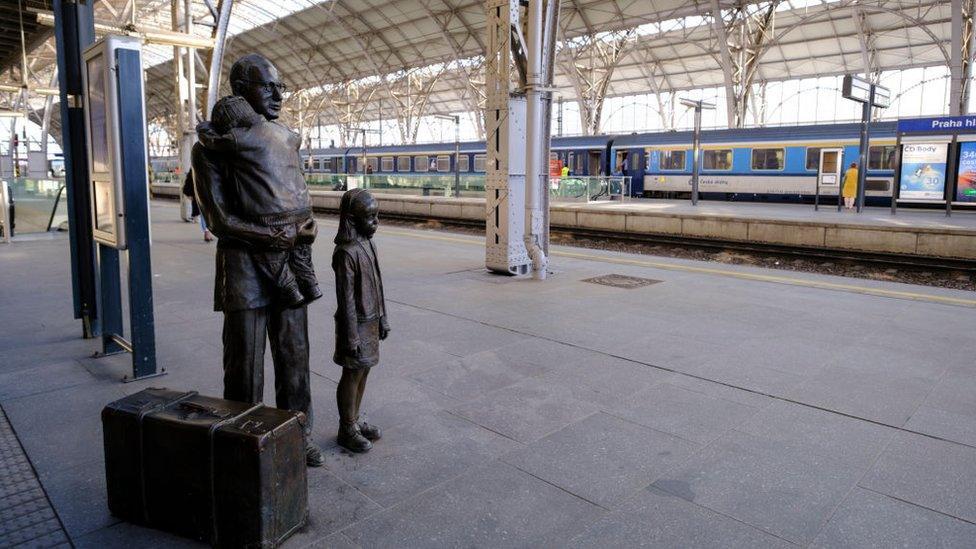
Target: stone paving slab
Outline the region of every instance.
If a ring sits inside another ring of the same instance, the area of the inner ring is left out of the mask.
[[[538,441],[504,456],[503,461],[593,503],[612,510],[620,499],[646,487],[668,469],[688,458],[700,446],[686,440],[601,413],[596,413]]]
[[[687,501],[682,498],[651,487],[629,500],[619,509],[603,517],[570,542],[568,547],[578,548],[597,547],[653,547],[714,549],[719,548],[788,548],[794,545],[751,526]]]
[[[898,433],[871,471],[859,484],[865,488],[913,503],[971,523],[976,523],[976,466],[976,448],[907,433]]]
[[[0,408],[0,547],[70,547],[69,539],[59,519],[47,497],[2,408]]]
[[[379,514],[342,532],[361,547],[388,547],[395,548],[429,546],[448,547],[523,547],[527,545],[554,547],[563,545],[587,524],[606,513],[602,509],[552,485],[507,465],[497,463],[469,473],[424,493],[412,501]]]
[[[654,487],[756,527],[776,536],[801,545],[810,543],[836,507],[864,472],[841,461],[810,454],[773,439],[732,432],[706,447],[672,472],[654,482]]]
[[[364,405],[367,417],[385,430],[371,453],[352,456],[335,446],[335,389],[340,369],[331,363],[334,298],[329,292],[309,310],[315,441],[324,447],[328,467],[309,471],[310,523],[284,547],[610,546],[737,547],[920,545],[955,547],[972,535],[976,457],[970,429],[976,414],[976,341],[970,336],[972,308],[732,277],[741,273],[963,298],[963,292],[733,266],[707,266],[692,261],[556,248],[555,274],[543,283],[488,275],[482,270],[483,244],[471,236],[383,227],[377,236],[393,333],[381,347],[381,363],[371,374]],[[190,547],[195,542],[120,522],[106,510],[99,412],[106,403],[153,385],[221,394],[221,316],[211,310],[213,245],[201,241],[198,226],[177,221],[174,205],[153,203],[154,262],[158,357],[168,376],[129,384],[118,383],[131,367],[127,355],[91,359],[98,342],[82,340],[71,312],[64,238],[0,246],[0,361],[0,398],[41,482],[0,507],[0,515],[14,521],[39,512],[37,496],[47,492],[67,535],[77,547]],[[609,273],[663,281],[634,291],[582,282]],[[322,284],[331,287],[330,240],[322,237],[312,250]],[[334,220],[320,219],[322,235],[335,231]],[[273,386],[267,383],[264,400],[273,402]]]
[[[976,525],[859,487],[849,495],[811,546],[816,548],[851,547],[912,547],[971,548],[976,538]]]

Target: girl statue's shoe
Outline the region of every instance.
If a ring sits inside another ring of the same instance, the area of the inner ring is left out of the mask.
[[[375,441],[381,439],[381,432],[379,428],[374,425],[369,424],[365,421],[361,421],[358,425],[360,433],[364,437],[370,441]]]
[[[357,424],[353,423],[351,424],[344,424],[340,426],[337,437],[337,441],[340,446],[353,452],[360,453],[368,452],[372,447],[372,443],[361,433]]]

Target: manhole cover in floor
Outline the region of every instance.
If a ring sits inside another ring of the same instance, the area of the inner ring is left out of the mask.
[[[634,289],[662,282],[659,280],[650,279],[617,274],[609,274],[582,280],[586,282],[627,289]]]

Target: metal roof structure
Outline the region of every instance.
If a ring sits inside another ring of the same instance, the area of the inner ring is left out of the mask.
[[[586,131],[598,128],[602,103],[606,97],[723,86],[727,94],[731,125],[742,125],[754,85],[758,83],[848,73],[878,74],[882,71],[938,65],[951,66],[959,83],[968,88],[974,0],[692,0],[563,0],[560,24],[562,39],[557,51],[556,93],[565,100],[578,100]],[[404,142],[415,136],[421,115],[479,111],[483,96],[482,56],[486,21],[484,0],[283,0],[276,2],[236,0],[224,58],[224,77],[235,57],[258,51],[276,63],[293,96],[285,103],[296,126],[337,124],[349,127],[379,118],[398,120]],[[149,119],[166,126],[176,110],[172,48],[154,46],[147,55],[147,105]],[[170,0],[137,1],[137,16],[132,17],[132,0],[103,0],[96,4],[96,19],[119,27],[136,22],[171,28]],[[28,86],[50,86],[53,50],[50,39],[30,53],[34,62]],[[0,64],[0,84],[17,85],[17,70]],[[205,19],[212,5],[211,1],[191,1],[196,19]],[[958,38],[953,34],[953,8],[963,13]],[[202,38],[212,36],[212,28],[201,23],[191,30]],[[0,103],[11,108],[12,91]]]
[[[0,67],[5,67],[21,65],[25,44],[27,52],[32,52],[51,36],[52,29],[38,24],[31,10],[51,10],[51,0],[0,0]]]

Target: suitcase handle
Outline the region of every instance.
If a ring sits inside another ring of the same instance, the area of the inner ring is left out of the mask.
[[[220,416],[216,408],[208,407],[197,403],[184,401],[179,403],[179,407],[183,409],[187,409],[196,412],[206,413],[213,416]]]

